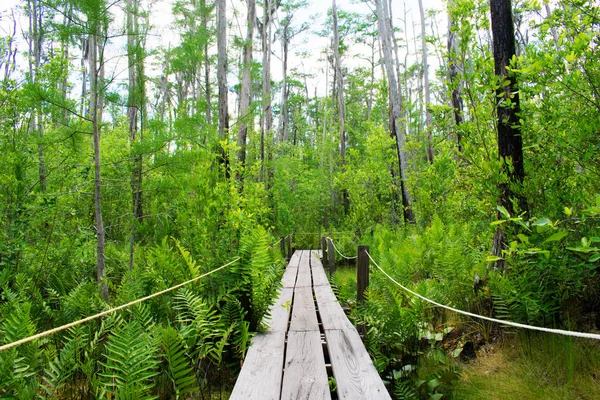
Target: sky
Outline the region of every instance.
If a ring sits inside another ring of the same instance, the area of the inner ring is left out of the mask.
[[[299,71],[315,75],[308,83],[310,94],[324,95],[326,90],[324,66],[322,52],[330,45],[330,39],[314,35],[314,31],[322,31],[328,10],[331,6],[331,0],[307,0],[310,6],[297,12],[295,16],[296,24],[309,23],[310,29],[304,34],[294,39],[290,47],[289,69],[298,68]],[[150,48],[176,46],[179,36],[173,26],[172,6],[175,0],[152,0],[150,23],[152,27],[147,43]],[[413,21],[416,34],[420,35],[420,21],[418,0],[391,0],[395,27],[403,27],[404,23],[401,19],[406,11],[408,31],[407,40],[410,45],[410,53],[414,53],[413,42]],[[127,82],[125,38],[116,38],[110,43],[106,51],[106,56],[111,59],[106,68],[107,76],[113,77],[116,82]],[[246,2],[242,0],[228,0],[227,6],[230,18],[233,23],[228,33],[230,37],[235,34],[245,34],[245,14]],[[21,0],[2,0],[0,7],[0,35],[6,36],[12,23],[8,18],[13,10],[26,3]],[[423,0],[425,10],[441,10],[435,19],[440,35],[445,35],[446,27],[445,0]],[[337,9],[365,14],[371,13],[368,5],[353,0],[337,0]],[[280,55],[280,43],[276,42],[273,46],[274,55],[271,68],[273,80],[278,81],[282,79]],[[112,27],[117,31],[124,26],[125,19],[122,11],[126,0],[120,0],[112,7],[114,20]],[[351,51],[342,61],[345,66],[352,68],[367,63],[354,55],[366,49],[354,46]],[[21,16],[18,29],[19,33],[27,31],[27,21],[22,10],[17,10],[16,14]],[[149,75],[159,75],[162,71],[155,61],[153,67],[149,65],[145,69]],[[227,78],[230,86],[237,84],[237,71],[232,70]],[[437,64],[435,57],[431,57],[430,77],[434,77]],[[260,45],[256,42],[254,56],[255,61],[261,61]],[[309,53],[311,56],[300,58],[297,53]],[[19,43],[20,51],[26,48],[26,43]],[[283,14],[279,11],[276,18],[282,18]],[[406,49],[400,49],[402,59]],[[211,49],[212,54],[216,54],[216,49]],[[27,63],[21,62],[23,69]],[[258,10],[259,17],[263,11]],[[149,0],[141,0],[146,4]],[[238,12],[234,16],[234,8]]]

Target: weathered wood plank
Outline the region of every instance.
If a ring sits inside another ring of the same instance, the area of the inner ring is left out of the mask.
[[[304,332],[289,332],[286,353],[285,368],[283,377],[281,400],[294,399],[331,399],[321,340],[319,331],[308,331]]]
[[[302,252],[302,250],[298,250],[294,252],[288,264],[288,269],[291,265],[291,267],[295,267],[297,268],[299,264]]]
[[[302,251],[302,255],[300,261],[298,269],[298,277],[296,281],[296,287],[308,287],[312,286],[311,272],[310,267],[310,251]]]
[[[325,332],[333,373],[336,381],[337,393],[339,399],[391,399],[358,334],[355,329],[335,330],[327,330],[326,328]]]
[[[310,256],[310,262],[312,274],[313,286],[328,286],[330,285],[322,264],[320,260],[314,253],[314,251],[311,251]]]
[[[312,291],[312,287],[295,287],[291,321],[289,331],[319,331],[318,324]]]
[[[279,400],[281,391],[282,375],[284,360],[285,332],[276,332],[270,331],[266,333],[257,335],[252,339],[252,344],[247,353],[243,366],[232,393],[229,399],[238,400],[258,399],[273,400]]]
[[[323,304],[319,304],[319,312],[321,316],[321,320],[323,325],[323,329],[337,330],[350,329],[355,329],[351,322],[348,319],[339,303],[325,303]]]
[[[320,305],[323,303],[337,303],[338,301],[330,286],[318,286],[314,287],[315,296],[317,301],[317,304]]]
[[[298,272],[298,268],[288,266],[283,275],[282,280],[282,286],[285,288],[294,288],[296,284],[297,276]]]
[[[293,292],[293,288],[285,287],[280,289],[278,298],[270,310],[270,314],[264,320],[269,327],[269,331],[281,331],[286,332],[288,328],[289,315],[290,311]]]

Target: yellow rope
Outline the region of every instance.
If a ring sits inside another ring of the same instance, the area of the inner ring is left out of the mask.
[[[169,292],[210,275],[231,265],[240,260],[240,257],[238,257],[226,264],[211,271],[189,280],[166,289],[139,299],[130,302],[110,309],[99,313],[61,326],[8,344],[0,346],[0,352],[4,351],[9,349],[50,335],[90,321],[145,301]]]

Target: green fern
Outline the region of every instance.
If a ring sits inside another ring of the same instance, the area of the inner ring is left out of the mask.
[[[106,392],[120,399],[148,399],[155,398],[149,394],[153,387],[152,378],[157,375],[157,361],[154,356],[158,351],[149,334],[145,332],[140,323],[133,320],[112,334],[106,346],[106,362],[99,363],[104,367],[104,371],[98,375],[102,378],[101,385]]]
[[[182,338],[178,332],[173,328],[167,327],[158,330],[157,336],[160,343],[161,354],[165,359],[167,366],[167,373],[177,398],[180,398],[187,393],[191,393],[197,390],[195,376],[189,359],[186,355]]]
[[[416,390],[411,387],[406,381],[398,380],[400,381],[396,381],[394,389],[394,394],[398,400],[419,400],[420,397]]]

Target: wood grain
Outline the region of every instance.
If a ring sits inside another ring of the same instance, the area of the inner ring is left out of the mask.
[[[243,366],[232,393],[229,399],[236,400],[260,399],[269,400],[279,400],[280,396],[282,379],[282,371],[284,363],[285,332],[269,332],[257,335],[252,340],[252,344],[246,356]]]
[[[307,331],[305,332],[289,332],[286,353],[285,368],[283,376],[282,392],[281,397],[282,400],[294,399],[307,399],[311,400],[326,399],[331,399],[322,345],[319,331]]]
[[[328,286],[330,285],[326,274],[322,264],[318,257],[314,253],[312,250],[310,257],[310,262],[312,275],[313,285],[314,287],[321,286]]]
[[[326,328],[325,332],[333,373],[336,381],[338,398],[342,400],[345,399],[391,399],[358,334],[355,329],[337,330],[327,330]]]
[[[312,291],[312,287],[295,287],[291,321],[289,331],[319,331],[318,324]]]
[[[273,306],[271,307],[269,315],[263,320],[269,327],[269,331],[281,331],[286,332],[288,328],[289,315],[292,304],[293,288],[284,287],[280,289],[278,298]]]
[[[298,269],[298,277],[296,283],[296,287],[311,287],[312,283],[311,273],[310,266],[310,251],[304,251],[303,250]]]

